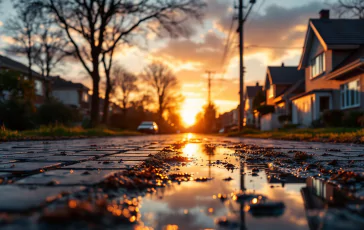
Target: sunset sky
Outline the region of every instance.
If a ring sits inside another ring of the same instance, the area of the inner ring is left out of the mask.
[[[194,33],[188,38],[173,39],[169,38],[161,38],[149,33],[147,40],[137,46],[126,48],[117,54],[117,60],[128,68],[128,70],[137,73],[141,72],[146,65],[153,60],[162,60],[174,70],[179,80],[185,99],[182,110],[183,117],[193,118],[207,101],[207,83],[205,70],[215,71],[212,90],[212,98],[221,113],[235,108],[238,104],[238,44],[236,30],[238,22],[234,23],[233,35],[236,39],[226,60],[226,66],[221,65],[226,40],[234,11],[234,0],[207,0],[207,6],[205,18],[202,23],[194,23]],[[287,65],[297,65],[300,55],[309,17],[317,18],[320,10],[328,7],[329,0],[258,0],[246,24],[245,31],[246,46],[254,46],[258,45],[265,48],[252,47],[245,50],[245,60],[246,72],[245,84],[252,85],[259,81],[262,85],[267,65],[279,65],[283,62]],[[58,72],[63,78],[77,82],[82,82],[90,87],[91,82],[79,64],[66,64],[63,69],[73,69],[69,71],[62,70]],[[6,20],[13,12],[10,0],[6,0],[0,11],[0,30]],[[9,40],[1,30],[0,35],[0,53],[4,53],[4,48]],[[15,57],[14,59],[23,60]]]

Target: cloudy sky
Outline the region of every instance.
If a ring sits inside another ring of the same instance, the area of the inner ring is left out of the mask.
[[[183,118],[187,119],[195,116],[206,102],[207,98],[207,83],[205,70],[215,71],[212,90],[212,97],[220,112],[225,112],[235,108],[238,104],[238,37],[236,33],[237,22],[233,23],[232,39],[231,46],[223,63],[225,45],[230,28],[234,10],[234,0],[206,0],[208,5],[203,23],[194,23],[194,33],[188,38],[173,39],[169,38],[162,38],[152,35],[148,36],[144,46],[130,47],[117,54],[117,60],[127,66],[130,71],[138,73],[150,62],[155,59],[162,60],[174,70],[179,80],[185,99],[182,109]],[[245,55],[246,77],[244,82],[248,85],[253,85],[258,81],[263,82],[267,65],[279,65],[283,62],[287,65],[297,65],[300,55],[309,18],[317,18],[320,10],[329,7],[330,0],[258,0],[246,24],[245,35],[246,46]],[[59,71],[64,78],[77,82],[82,82],[90,86],[91,80],[86,77],[79,65],[73,64],[65,69],[73,71]],[[2,25],[13,12],[11,5],[11,0],[5,0],[0,11],[0,53],[4,53],[4,48],[8,39],[1,30]]]

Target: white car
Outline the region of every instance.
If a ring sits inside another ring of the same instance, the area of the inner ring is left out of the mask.
[[[151,121],[145,121],[143,122],[138,126],[137,131],[145,133],[153,134],[157,134],[159,129],[157,124],[155,122]]]

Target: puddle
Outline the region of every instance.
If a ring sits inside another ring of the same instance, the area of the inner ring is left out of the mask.
[[[281,179],[264,164],[246,164],[240,163],[240,158],[234,155],[235,150],[229,148],[208,146],[201,143],[190,143],[182,147],[183,156],[194,160],[185,166],[173,167],[169,173],[192,173],[194,178],[204,177],[212,179],[204,182],[190,181],[170,184],[166,187],[157,189],[157,193],[149,194],[142,199],[140,211],[141,217],[140,222],[142,226],[147,226],[152,229],[280,229],[352,229],[363,229],[364,223],[360,216],[355,217],[348,213],[354,212],[342,207],[327,208],[330,200],[334,202],[334,194],[329,191],[330,186],[308,179],[307,181],[290,176]],[[255,195],[243,201],[236,201],[237,195],[240,197],[243,192]],[[227,163],[234,165],[236,169],[226,170]],[[334,220],[340,220],[340,224],[335,224]],[[140,229],[139,225],[136,229]]]

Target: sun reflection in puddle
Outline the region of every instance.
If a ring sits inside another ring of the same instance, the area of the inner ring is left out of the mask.
[[[150,226],[156,229],[191,229],[219,229],[215,221],[225,216],[229,221],[233,221],[235,227],[246,226],[252,229],[307,229],[308,225],[301,225],[291,221],[293,215],[296,220],[305,219],[304,205],[301,200],[300,188],[305,184],[295,184],[298,185],[291,190],[289,185],[283,188],[279,185],[275,185],[273,190],[265,171],[268,166],[246,165],[240,164],[240,159],[236,157],[235,150],[221,147],[217,147],[212,152],[212,146],[208,146],[198,142],[193,139],[193,135],[187,134],[186,139],[192,140],[181,149],[183,156],[194,159],[192,162],[182,167],[179,166],[177,171],[172,167],[169,173],[191,173],[195,177],[210,177],[214,179],[203,182],[192,181],[169,185],[165,188],[159,189],[159,193],[148,196],[143,201],[142,216],[142,220],[146,226]],[[247,203],[239,203],[234,195],[243,190],[242,188],[270,197],[275,198],[280,201],[286,199],[288,200],[286,211],[281,217],[257,218],[250,213],[250,202],[253,204],[258,203],[258,198],[251,198]],[[222,163],[215,162],[228,162],[234,164],[237,168],[233,171],[226,170]],[[252,169],[260,166],[257,176],[252,176]],[[143,218],[143,213],[147,214],[153,213],[153,215],[148,217]],[[223,180],[231,176],[231,181]],[[240,170],[241,165],[245,168]],[[221,199],[222,196],[227,198]]]
[[[184,147],[182,151],[184,156],[189,157],[187,158],[192,158],[197,152],[199,148],[199,146],[200,145],[196,144],[189,143],[188,145],[187,143],[185,147]]]

